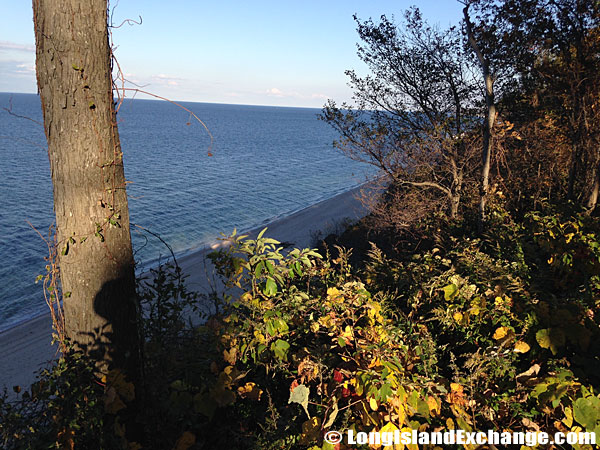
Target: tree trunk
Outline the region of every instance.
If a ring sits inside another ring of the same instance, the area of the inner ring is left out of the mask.
[[[492,131],[496,116],[496,111],[494,93],[493,88],[494,82],[489,72],[489,67],[485,63],[483,71],[486,89],[485,93],[487,111],[483,137],[482,160],[482,178],[480,192],[479,217],[479,232],[482,233],[486,218],[486,206],[489,189],[489,177],[491,162]]]
[[[578,168],[581,156],[580,145],[578,144],[572,144],[572,151],[571,162],[569,170],[568,182],[567,193],[567,200],[573,200],[575,196],[575,182],[578,176]]]
[[[586,204],[587,209],[589,214],[593,212],[597,205],[598,199],[600,192],[600,161],[596,166],[594,175],[593,180],[594,180],[592,188]]]
[[[477,57],[481,66],[485,85],[486,117],[483,133],[482,158],[482,166],[480,192],[479,215],[479,233],[483,231],[486,215],[485,211],[489,189],[489,177],[491,162],[492,131],[496,117],[496,110],[494,92],[494,79],[490,72],[489,62],[482,53],[474,37],[467,6],[463,10],[468,40],[470,45]]]
[[[455,221],[458,217],[458,213],[460,204],[461,197],[460,193],[454,193],[449,196],[450,208],[450,219]]]
[[[104,373],[113,368],[124,371],[133,382],[139,379],[140,357],[137,321],[138,314],[125,179],[113,97],[111,57],[107,26],[107,0],[33,0],[36,47],[36,65],[38,88],[41,99],[53,186],[59,256],[60,279],[62,287],[66,334],[77,347],[96,359],[98,370]]]

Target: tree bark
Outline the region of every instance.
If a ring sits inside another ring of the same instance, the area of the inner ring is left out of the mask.
[[[486,218],[486,206],[489,189],[489,177],[491,162],[492,132],[496,116],[496,111],[494,91],[494,79],[490,71],[489,62],[482,53],[473,35],[472,26],[468,12],[468,5],[463,10],[469,44],[475,53],[481,66],[485,85],[486,116],[483,133],[482,158],[482,166],[480,192],[479,215],[479,233],[483,231]]]
[[[597,205],[598,199],[600,192],[600,161],[596,166],[594,173],[593,182],[592,188],[586,203],[586,206],[590,215],[595,209]]]
[[[60,278],[63,296],[66,334],[77,347],[96,359],[98,370],[104,373],[113,368],[124,371],[133,382],[139,379],[140,363],[139,337],[137,323],[138,313],[125,178],[113,96],[111,57],[107,25],[107,0],[33,0],[34,21],[36,44],[36,67],[38,88],[41,99],[53,187],[59,257]]]

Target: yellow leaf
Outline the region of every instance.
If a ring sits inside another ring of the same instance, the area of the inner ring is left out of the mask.
[[[569,428],[571,428],[573,424],[573,415],[572,408],[570,407],[566,407],[564,413],[565,411],[565,417],[566,418],[562,419],[562,423]]]
[[[237,348],[236,347],[232,347],[229,351],[225,350],[223,350],[223,357],[226,362],[232,365],[234,365],[236,361]]]
[[[382,437],[384,433],[389,433],[388,436],[392,436],[393,436],[395,432],[399,430],[393,423],[389,422],[385,425],[379,430]],[[392,437],[392,441],[391,445],[386,445],[382,448],[387,449],[400,450],[405,446],[398,444],[394,445],[393,442],[393,437]],[[385,443],[382,438],[382,444],[386,444]]]
[[[427,399],[427,402],[431,416],[434,416],[439,415],[440,411],[441,411],[440,406],[434,397],[430,395]]]
[[[327,289],[327,299],[331,301],[338,302],[343,301],[343,296],[341,292],[336,288],[332,287]]]
[[[496,340],[500,340],[504,338],[508,334],[509,328],[504,326],[497,328],[493,335],[493,339]]]
[[[406,416],[406,410],[404,405],[402,404],[401,404],[396,407],[396,411],[398,415],[398,421],[399,425],[401,425],[405,422]]]
[[[335,328],[335,322],[333,318],[329,315],[319,317],[318,322],[319,324],[327,328]]]
[[[258,331],[254,331],[254,335],[258,343],[262,344],[265,343],[266,340],[264,335],[260,332]]]
[[[345,340],[346,345],[349,345],[353,340],[353,330],[351,327],[347,325],[344,330],[340,335],[339,337],[340,337]]]
[[[514,350],[517,353],[525,353],[529,351],[530,349],[530,347],[526,342],[522,341],[518,341],[515,343]]]
[[[263,392],[262,390],[258,388],[254,382],[247,382],[244,386],[240,386],[237,390],[240,397],[244,398],[248,398],[252,400],[259,401]]]
[[[371,408],[373,411],[377,411],[378,407],[377,401],[373,398],[370,398],[369,400],[369,404]]]
[[[378,357],[374,357],[376,358],[372,359],[368,366],[369,369],[376,367],[381,367],[382,365],[381,361]]]
[[[482,309],[484,308],[486,304],[485,299],[479,296],[476,296],[471,302],[471,308],[469,312],[471,315],[476,316],[480,314]]]
[[[405,446],[410,450],[418,450],[418,447],[417,443],[412,443]],[[408,427],[404,427],[406,428],[402,428],[401,433],[407,432],[412,434],[412,428]]]
[[[451,391],[447,396],[447,401],[455,406],[460,406],[466,404],[466,399],[463,386],[457,383],[450,383]]]

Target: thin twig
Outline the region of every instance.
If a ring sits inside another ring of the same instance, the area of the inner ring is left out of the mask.
[[[28,120],[33,122],[43,127],[43,124],[36,120],[29,117],[17,114],[12,111],[12,95],[9,99],[9,108],[3,107],[1,108],[4,110],[9,114],[15,117]]]
[[[175,265],[177,269],[180,269],[176,259],[175,254],[171,246],[158,234],[149,230],[146,228],[142,226],[132,223],[131,225],[144,231],[150,234],[158,239],[167,247],[170,252],[173,259]]]
[[[126,91],[132,91],[136,93],[142,93],[171,103],[186,111],[202,125],[206,131],[210,138],[210,144],[208,150],[208,155],[212,156],[211,152],[214,142],[214,138],[212,134],[207,126],[194,112],[182,105],[174,101],[164,97],[140,89],[134,88],[122,88],[119,90]]]

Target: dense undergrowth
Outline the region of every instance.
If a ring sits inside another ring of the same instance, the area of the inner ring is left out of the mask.
[[[16,400],[0,399],[0,445],[4,448],[177,448],[336,449],[322,439],[326,430],[385,431],[412,429],[424,431],[466,430],[600,432],[598,297],[600,286],[600,248],[597,219],[572,211],[543,210],[529,213],[517,222],[500,206],[494,206],[486,233],[477,239],[468,220],[451,225],[434,216],[411,231],[412,239],[393,240],[382,231],[371,240],[387,244],[385,252],[374,244],[358,257],[340,246],[284,252],[276,241],[261,236],[253,241],[233,234],[230,247],[212,255],[216,268],[235,294],[216,299],[220,311],[199,328],[186,323],[184,313],[205,300],[187,290],[178,269],[168,265],[157,270],[151,282],[140,283],[140,296],[149,305],[144,323],[145,357],[143,397],[135,421],[142,431],[134,443],[129,437],[121,415],[135,388],[116,373],[99,380],[81,355],[68,353],[53,367],[39,374],[40,381]],[[365,239],[360,223],[337,239],[348,244]]]

